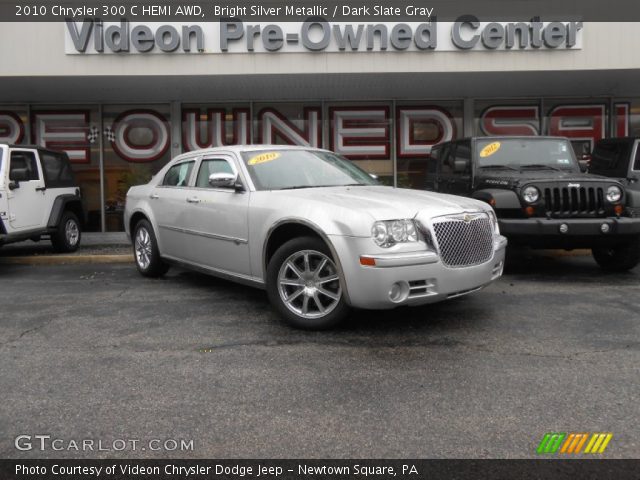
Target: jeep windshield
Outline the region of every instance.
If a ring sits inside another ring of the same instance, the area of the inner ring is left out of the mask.
[[[329,152],[309,150],[275,150],[268,150],[243,152],[242,157],[253,182],[257,190],[277,190],[345,186],[374,185],[378,184],[371,176],[349,161],[335,154]]]
[[[572,147],[569,141],[565,139],[553,139],[545,138],[541,139],[534,137],[530,138],[523,138],[479,139],[476,144],[476,150],[478,161],[478,167],[485,169],[498,169],[533,170],[537,169],[578,171],[579,168],[575,159]]]

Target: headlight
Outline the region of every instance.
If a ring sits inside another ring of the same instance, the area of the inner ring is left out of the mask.
[[[493,228],[494,233],[495,235],[499,235],[500,233],[496,213],[492,210],[487,211],[487,212],[490,218]]]
[[[528,203],[535,203],[539,198],[540,194],[539,189],[533,186],[527,186],[527,187],[523,189],[522,194],[523,199]]]
[[[418,234],[414,221],[409,219],[398,219],[400,220],[379,221],[375,222],[371,230],[372,236],[376,244],[384,248],[387,248],[397,243],[418,242]]]
[[[611,203],[615,203],[619,202],[622,196],[622,190],[617,186],[613,185],[608,187],[606,196],[607,200]]]

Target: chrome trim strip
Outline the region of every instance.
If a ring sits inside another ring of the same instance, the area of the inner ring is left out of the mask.
[[[424,252],[394,253],[385,254],[361,255],[360,258],[373,259],[376,264],[371,268],[384,268],[423,265],[436,263],[439,261],[439,257],[436,252],[430,251],[426,251]]]
[[[160,228],[172,231],[209,238],[226,241],[233,242],[237,244],[248,244],[248,239],[245,239],[216,234],[207,233],[194,230],[180,228],[167,225],[159,225]]]
[[[207,274],[239,283],[264,289],[265,287],[264,282],[262,279],[244,274],[239,274],[225,270],[208,267],[197,264],[184,260],[169,256],[163,255],[162,258],[170,263]]]

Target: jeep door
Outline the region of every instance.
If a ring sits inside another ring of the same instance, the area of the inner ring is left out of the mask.
[[[220,271],[250,276],[248,216],[249,193],[245,191],[240,192],[232,187],[212,187],[209,182],[211,175],[221,173],[238,175],[238,166],[234,157],[224,154],[217,154],[202,157],[197,168],[194,187],[190,188],[183,211],[183,223],[185,231],[189,237],[189,247],[184,253],[186,260],[195,264]]]
[[[439,150],[436,155],[437,167],[437,171],[435,185],[435,189],[437,192],[446,193],[450,193],[451,182],[453,181],[452,174],[452,168],[450,162],[452,158],[452,152],[455,148],[455,144],[451,143],[446,143],[439,147],[438,148]]]
[[[426,178],[425,189],[429,191],[437,191],[437,183],[438,165],[439,159],[442,153],[442,146],[438,145],[431,148],[430,156],[427,158],[426,173]]]
[[[31,150],[11,149],[9,157],[8,180],[9,189],[7,194],[8,206],[8,218],[12,229],[19,231],[41,228],[46,224],[49,212],[46,207],[45,186],[42,172],[35,152]]]
[[[472,183],[471,144],[470,140],[462,140],[455,143],[455,149],[450,153],[449,160],[451,171],[449,182],[449,193],[456,195],[466,196],[470,196],[472,191]]]

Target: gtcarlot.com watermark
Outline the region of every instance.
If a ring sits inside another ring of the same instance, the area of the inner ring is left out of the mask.
[[[190,439],[175,439],[171,438],[159,439],[147,439],[123,438],[109,440],[99,439],[72,439],[58,438],[48,434],[23,434],[15,437],[14,444],[15,448],[20,451],[70,451],[87,452],[156,451],[181,452],[194,450],[194,441]]]

